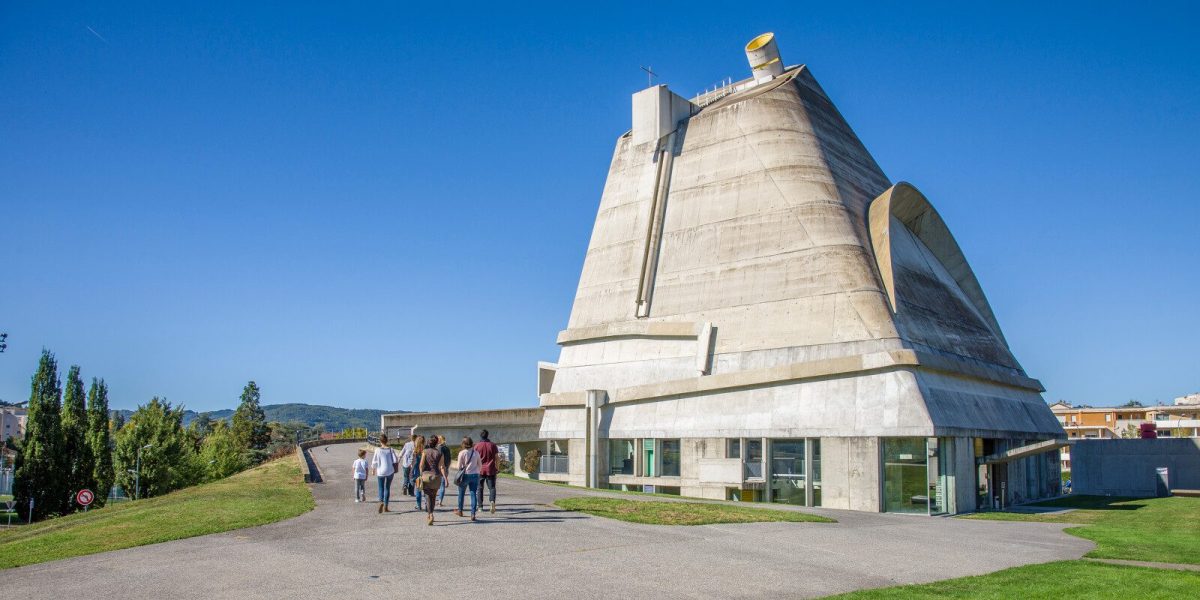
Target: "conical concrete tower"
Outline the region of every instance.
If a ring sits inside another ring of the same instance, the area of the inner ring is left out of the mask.
[[[1042,388],[1015,360],[974,274],[942,219],[916,187],[888,179],[805,66],[783,69],[772,34],[763,34],[746,46],[754,77],[686,101],[660,84],[633,95],[633,128],[618,139],[567,327],[559,335],[560,361],[541,366],[542,437],[569,451],[570,472],[541,475],[591,486],[678,491],[685,495],[794,502],[867,510],[958,512],[1058,493],[1056,441],[1064,432],[1040,396]]]

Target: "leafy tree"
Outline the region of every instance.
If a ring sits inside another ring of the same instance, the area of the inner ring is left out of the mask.
[[[270,430],[267,424],[265,414],[260,404],[260,390],[254,381],[249,381],[241,394],[240,403],[232,418],[232,429],[235,436],[244,448],[250,451],[254,456],[255,462],[260,462],[265,455],[265,451],[271,440]]]
[[[47,350],[43,350],[37,370],[32,380],[24,440],[16,460],[13,491],[17,509],[22,518],[29,518],[29,500],[34,500],[33,517],[39,519],[64,513],[68,506],[65,466],[63,459],[60,416],[61,406],[61,385],[57,373],[57,363],[53,354]]]
[[[199,456],[201,464],[205,466],[207,474],[207,479],[212,480],[224,478],[234,474],[248,467],[245,452],[239,441],[224,420],[213,422],[210,432],[204,438]]]
[[[149,403],[138,407],[121,430],[117,432],[114,456],[117,482],[128,492],[138,492],[138,453],[140,448],[140,498],[160,495],[199,482],[203,477],[196,454],[182,426],[183,407],[174,408],[164,399],[155,396]]]
[[[367,437],[367,429],[360,427],[352,427],[344,429],[336,435],[338,439],[354,439]]]
[[[93,378],[88,393],[88,445],[92,452],[94,460],[93,479],[95,487],[95,506],[103,507],[114,482],[112,451],[112,440],[110,432],[107,386],[103,379]]]
[[[68,506],[71,511],[81,509],[73,501],[74,494],[83,489],[95,488],[93,477],[95,461],[91,447],[88,442],[88,429],[89,421],[85,402],[86,398],[79,366],[73,364],[68,371],[61,415],[61,426],[63,441],[61,453],[67,467],[65,484],[72,499]]]
[[[1145,406],[1141,402],[1135,399],[1130,400],[1117,408],[1140,408]]]
[[[114,434],[122,429],[126,422],[125,416],[119,411],[109,411],[112,416],[111,420],[110,431]]]
[[[211,417],[206,413],[200,413],[191,423],[189,427],[193,429],[201,440],[206,437],[212,432],[214,426]]]

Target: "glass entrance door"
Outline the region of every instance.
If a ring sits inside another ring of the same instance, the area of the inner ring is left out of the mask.
[[[771,441],[770,450],[770,483],[772,491],[771,501],[778,503],[792,504],[804,506],[806,503],[805,439],[778,439]]]

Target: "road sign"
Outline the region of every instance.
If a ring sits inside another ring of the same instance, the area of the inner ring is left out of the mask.
[[[76,495],[75,499],[78,504],[85,507],[90,505],[94,500],[93,493],[87,489],[81,489]]]

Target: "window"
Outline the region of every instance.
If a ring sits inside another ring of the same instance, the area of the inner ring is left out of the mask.
[[[755,478],[759,479],[763,478],[762,459],[763,461],[763,447],[761,439],[751,439],[746,441],[745,455],[745,474],[746,478]]]
[[[609,446],[610,454],[609,459],[610,475],[634,475],[634,440],[613,439],[609,441]]]
[[[662,440],[660,444],[661,446],[662,476],[673,477],[680,477],[681,451],[681,444],[679,439],[673,440]]]
[[[884,485],[884,497],[885,511],[928,514],[929,505],[926,438],[883,438]]]
[[[728,439],[726,445],[726,458],[741,458],[741,448],[740,439]]]
[[[1105,421],[1107,422],[1111,422],[1112,420],[1112,414],[1110,413],[1106,413],[1105,416]]]

